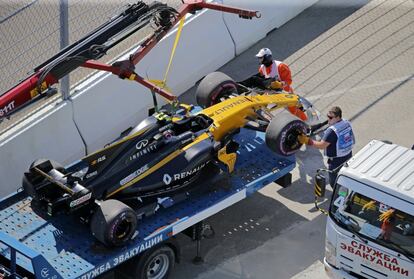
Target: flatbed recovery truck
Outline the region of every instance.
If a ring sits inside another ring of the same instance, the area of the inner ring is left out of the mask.
[[[284,157],[279,156],[269,150],[265,143],[265,133],[242,128],[240,134],[234,138],[240,145],[235,170],[232,174],[217,173],[198,185],[193,192],[187,192],[184,201],[174,202],[172,198],[158,199],[158,209],[155,214],[143,218],[139,224],[140,233],[131,240],[126,246],[117,248],[107,248],[96,240],[90,233],[88,227],[82,225],[70,215],[63,218],[51,217],[44,213],[35,211],[31,206],[31,199],[22,190],[0,201],[0,278],[42,278],[47,279],[70,278],[93,278],[115,274],[122,271],[122,267],[127,263],[127,274],[133,278],[167,278],[175,262],[179,257],[179,248],[174,241],[174,237],[183,231],[197,241],[197,257],[199,260],[200,243],[204,220],[213,215],[253,194],[275,180],[284,187],[290,184],[291,178],[290,172],[295,168],[295,156]]]

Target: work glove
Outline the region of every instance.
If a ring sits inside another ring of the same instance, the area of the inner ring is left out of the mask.
[[[375,204],[376,202],[372,200],[373,201],[371,201],[367,203],[362,207],[362,211],[371,210],[375,210],[376,208]]]
[[[283,87],[283,86],[282,82],[276,80],[276,81],[271,82],[270,87],[270,89],[276,90],[284,88]]]
[[[311,145],[313,144],[313,142],[311,138],[303,134],[299,134],[301,135],[298,135],[298,142],[302,144]]]
[[[394,209],[390,209],[386,211],[381,214],[378,219],[378,220],[382,222],[386,221],[385,222],[389,221],[389,220],[392,216],[393,215],[395,210]]]

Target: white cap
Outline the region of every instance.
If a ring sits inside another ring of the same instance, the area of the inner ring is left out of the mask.
[[[256,55],[256,57],[261,58],[265,56],[266,55],[272,55],[272,53],[270,49],[268,48],[262,48]]]

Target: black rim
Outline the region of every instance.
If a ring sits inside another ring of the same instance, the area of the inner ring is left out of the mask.
[[[231,83],[226,83],[221,85],[212,93],[209,106],[219,103],[217,102],[220,102],[220,98],[230,96],[232,93],[237,92],[237,88],[235,84]]]
[[[114,237],[115,235],[116,239],[121,240],[128,236],[131,230],[132,226],[131,222],[129,220],[125,219],[120,222],[120,224],[115,228]]]
[[[299,128],[295,128],[288,131],[284,141],[283,143],[283,147],[287,153],[295,150],[299,148],[301,144],[298,141],[297,137],[304,132]]]

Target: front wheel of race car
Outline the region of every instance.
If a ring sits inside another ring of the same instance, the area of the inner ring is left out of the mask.
[[[234,80],[225,74],[221,72],[212,72],[203,78],[199,84],[196,90],[196,100],[198,105],[204,108],[209,107],[220,102],[221,98],[229,96],[233,94],[237,94],[237,86]]]
[[[121,246],[127,243],[135,233],[137,225],[137,220],[135,212],[127,205],[117,200],[110,200],[112,199],[101,202],[91,218],[90,227],[92,234],[101,242],[107,246],[111,247],[116,246]]]
[[[266,130],[265,139],[267,146],[273,151],[281,155],[285,156],[289,156],[295,153],[301,146],[297,139],[298,135],[302,133],[306,133],[307,125],[302,121],[287,112],[282,112],[273,118],[268,126]]]

